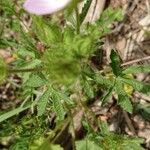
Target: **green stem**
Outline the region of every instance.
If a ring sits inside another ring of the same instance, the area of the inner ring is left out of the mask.
[[[67,103],[64,103],[65,106],[68,112],[68,114],[70,118],[73,131],[72,136],[72,149],[75,150],[76,150],[75,141],[76,138],[75,133],[76,132],[75,129],[73,117],[73,115],[70,108],[69,107]]]
[[[77,25],[76,23],[77,34],[81,33],[80,32],[80,18],[79,13],[77,5],[75,9],[76,17],[76,21]]]
[[[45,68],[34,68],[20,69],[13,69],[9,68],[8,71],[10,73],[18,73],[31,72],[36,72],[41,71]]]

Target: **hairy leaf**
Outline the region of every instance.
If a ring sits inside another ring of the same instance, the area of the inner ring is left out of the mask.
[[[95,73],[95,76],[93,78],[94,81],[98,84],[106,86],[107,88],[113,85],[113,82],[109,80],[103,76],[99,73]]]
[[[149,95],[150,93],[150,84],[146,83],[143,83],[134,79],[120,78],[121,80],[127,84],[131,85],[134,89],[135,90],[137,90],[138,91]]]
[[[76,141],[76,150],[102,150],[102,148],[99,148],[101,147],[94,142],[87,139],[83,139],[85,140]]]
[[[126,74],[130,74],[143,73],[150,72],[150,65],[148,64],[144,65],[139,65],[131,66],[124,70],[123,73]]]
[[[91,86],[90,81],[87,80],[89,79],[86,79],[82,81],[83,89],[88,98],[94,98],[94,93],[92,85]]]
[[[117,79],[115,88],[116,90],[117,95],[118,93],[118,104],[126,111],[130,113],[132,113],[133,109],[133,107],[129,98],[125,91],[124,92],[123,83],[118,79]]]
[[[50,141],[46,140],[45,140],[42,145],[35,149],[35,150],[63,150],[63,149],[60,145],[56,144],[52,144],[48,142]],[[34,149],[30,149],[33,150],[34,150]]]
[[[49,76],[49,79],[54,83],[67,85],[73,83],[77,78],[80,74],[81,70],[81,66],[79,62],[72,53],[72,50],[68,49],[64,49],[60,47],[59,47],[55,49],[49,49],[44,55],[43,59],[46,70]]]
[[[103,31],[103,34],[108,33],[110,31],[109,26],[111,24],[115,21],[119,21],[123,20],[123,16],[124,17],[121,9],[115,9],[114,11],[114,9],[110,7],[106,9],[101,15],[100,20],[99,18],[98,23],[101,27]]]
[[[63,107],[63,100],[59,93],[53,89],[51,96],[51,99],[53,104],[53,108],[56,113],[56,114],[58,118],[58,120],[62,121],[64,119],[65,111]]]
[[[19,149],[24,150],[28,150],[28,138],[24,137],[23,137],[15,141],[15,143],[8,149],[11,150],[21,150]]]
[[[46,82],[46,80],[43,74],[39,73],[35,74],[36,73],[32,74],[31,74],[29,78],[26,82],[25,85],[31,87],[38,87],[43,86]]]
[[[110,134],[105,136],[102,141],[101,143],[103,150],[107,149],[116,150],[130,150],[128,149],[137,150],[143,150],[142,146],[141,145],[143,142],[143,140],[139,138],[133,138],[126,136],[116,134],[110,133]]]
[[[51,24],[46,23],[44,19],[41,17],[34,16],[33,19],[33,30],[40,41],[47,45],[48,46],[52,45],[53,43],[60,42],[62,38],[61,31],[61,30],[57,25]]]
[[[39,116],[43,115],[46,109],[47,103],[49,99],[51,92],[51,88],[48,88],[39,99],[37,104],[38,116]]]

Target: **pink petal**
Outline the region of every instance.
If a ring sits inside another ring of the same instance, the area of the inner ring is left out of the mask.
[[[53,13],[58,11],[64,8],[71,0],[26,0],[23,6],[25,10],[29,12],[30,13],[38,15],[44,15]]]

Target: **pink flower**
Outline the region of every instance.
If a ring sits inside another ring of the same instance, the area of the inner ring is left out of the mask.
[[[66,5],[70,3],[69,2],[72,0],[26,0],[23,6],[25,10],[29,12],[30,13],[38,15],[44,15],[53,13],[58,11],[64,8],[65,8]]]

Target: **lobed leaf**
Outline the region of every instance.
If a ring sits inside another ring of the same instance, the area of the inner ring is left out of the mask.
[[[102,148],[93,141],[87,140],[89,139],[83,139],[85,140],[76,141],[76,150],[102,150]]]
[[[115,88],[116,92],[118,95],[118,103],[123,109],[124,110],[130,113],[132,113],[133,109],[132,103],[131,102],[128,96],[124,90],[123,83],[118,79],[116,80],[116,84]]]
[[[95,76],[93,78],[94,81],[98,84],[106,86],[107,88],[113,85],[113,82],[109,80],[103,76],[99,73],[95,73]]]
[[[38,116],[40,116],[44,114],[46,109],[47,104],[51,93],[51,88],[48,88],[39,99],[37,104]]]
[[[110,65],[115,76],[119,76],[121,74],[122,70],[120,66],[121,65],[121,61],[119,55],[116,53],[118,52],[116,52],[113,50],[112,49],[110,56],[111,61]]]
[[[134,79],[129,79],[120,77],[121,80],[125,83],[131,85],[134,89],[138,91],[149,95],[150,93],[150,84],[141,82]]]
[[[144,65],[139,65],[131,66],[126,69],[123,70],[123,73],[126,74],[130,74],[143,73],[147,73],[145,72],[149,73],[150,71],[150,65],[148,64]]]
[[[35,87],[33,88],[44,86],[42,85],[46,84],[46,80],[44,75],[41,73],[35,73],[31,74],[29,78],[26,82],[25,85],[31,87]]]
[[[35,33],[38,39],[42,42],[48,46],[49,46],[57,42],[60,42],[62,38],[60,26],[59,28],[57,25],[51,24],[46,23],[44,19],[41,17],[34,16],[33,19],[33,30]]]
[[[62,121],[63,120],[65,115],[65,111],[63,107],[63,103],[62,100],[63,100],[59,93],[53,89],[52,91],[51,98],[53,104],[53,108],[57,116],[59,121]]]

